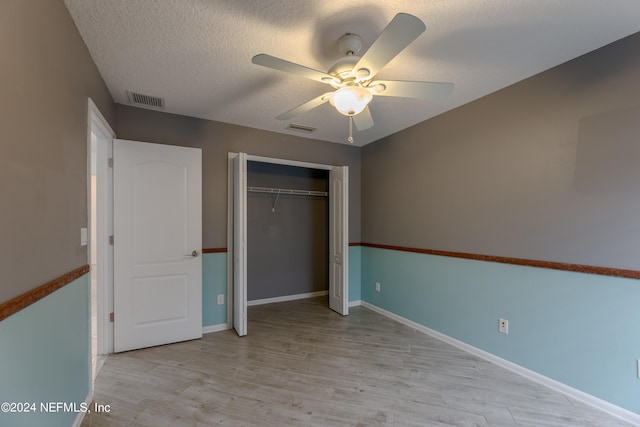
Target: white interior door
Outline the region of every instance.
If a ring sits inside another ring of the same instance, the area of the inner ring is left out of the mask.
[[[201,149],[119,140],[114,140],[114,350],[118,352],[198,338],[202,336],[202,211]]]
[[[332,168],[329,175],[330,184],[329,199],[329,244],[330,252],[329,257],[330,261],[329,288],[329,305],[331,309],[343,315],[348,315],[348,208],[348,166]]]
[[[233,310],[233,324],[236,331],[239,336],[245,336],[247,332],[247,251],[246,243],[247,241],[247,213],[246,209],[247,193],[247,186],[246,182],[247,172],[247,159],[245,153],[239,153],[233,160],[234,169],[233,174],[234,192],[233,225],[233,256],[234,260],[233,277],[233,284],[234,292],[233,299],[234,303]]]

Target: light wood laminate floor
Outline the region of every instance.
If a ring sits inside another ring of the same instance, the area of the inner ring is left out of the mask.
[[[344,318],[327,309],[326,297],[249,307],[248,337],[239,338],[233,330],[207,334],[202,339],[108,356],[96,380],[94,402],[110,406],[110,413],[88,413],[82,426],[149,426],[154,427],[217,426],[563,426],[621,427],[630,425],[508,371],[362,307],[353,307],[349,316]]]

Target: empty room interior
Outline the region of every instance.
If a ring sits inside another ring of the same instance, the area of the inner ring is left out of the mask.
[[[0,152],[2,282],[0,294],[0,425],[5,426],[538,426],[640,426],[640,12],[637,0],[479,1],[374,1],[72,0],[3,0],[0,5],[0,119],[3,134]]]

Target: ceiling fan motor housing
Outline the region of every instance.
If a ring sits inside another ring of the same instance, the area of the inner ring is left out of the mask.
[[[352,75],[353,68],[361,57],[355,56],[347,56],[340,59],[328,70],[328,74],[340,77],[343,82],[347,80],[353,80],[355,76]],[[338,85],[334,87],[339,87],[342,85]]]
[[[348,56],[357,55],[362,48],[362,38],[358,34],[350,33],[346,33],[338,39],[337,43],[339,51],[344,55]]]

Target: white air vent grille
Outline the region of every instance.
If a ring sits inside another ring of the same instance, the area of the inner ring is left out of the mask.
[[[287,129],[306,133],[310,133],[314,132],[317,128],[312,127],[298,124],[290,123],[287,127]]]
[[[132,105],[150,108],[165,110],[165,103],[163,98],[156,97],[148,95],[127,91],[129,102]]]

